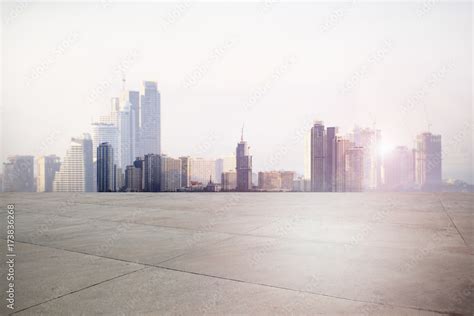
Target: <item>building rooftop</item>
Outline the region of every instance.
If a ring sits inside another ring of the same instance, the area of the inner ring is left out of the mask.
[[[41,314],[204,314],[352,314],[437,315],[445,313],[470,315],[474,313],[474,264],[473,194],[449,193],[438,194],[420,193],[152,193],[103,193],[99,194],[47,193],[0,193],[3,205],[0,215],[6,218],[6,203],[15,203],[16,228],[15,237],[15,311],[18,315]],[[9,313],[5,301],[6,292],[2,290],[1,314]],[[2,239],[6,238],[6,224],[1,224]],[[6,269],[2,269],[2,284],[6,284]],[[2,242],[0,248],[5,255],[6,243]]]

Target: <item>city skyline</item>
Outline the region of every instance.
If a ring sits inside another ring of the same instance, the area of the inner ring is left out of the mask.
[[[472,183],[472,148],[470,50],[465,46],[470,36],[470,4],[437,3],[427,9],[421,4],[386,4],[390,9],[374,3],[300,4],[282,3],[266,6],[262,4],[193,4],[181,7],[176,4],[145,4],[141,6],[113,3],[107,10],[96,4],[55,5],[53,12],[47,4],[29,4],[17,15],[15,3],[6,3],[2,14],[9,22],[4,27],[5,53],[5,80],[3,84],[1,154],[2,162],[10,155],[64,155],[71,137],[87,130],[93,120],[108,110],[111,96],[120,96],[124,74],[126,90],[140,90],[142,79],[157,81],[162,97],[162,152],[174,157],[186,155],[207,158],[225,156],[234,151],[232,142],[239,137],[242,121],[246,124],[246,137],[251,143],[255,170],[291,169],[303,174],[304,139],[298,136],[301,126],[312,124],[313,119],[324,119],[348,133],[357,122],[360,126],[381,129],[385,145],[414,147],[414,136],[426,130],[443,135],[446,154],[443,164],[443,178],[456,178]],[[130,12],[144,17],[134,23],[122,24]],[[273,160],[272,154],[283,146],[288,154]],[[18,35],[30,23],[35,23],[36,28],[25,35]],[[29,54],[25,44],[36,46],[36,54]],[[202,23],[202,33],[193,30],[195,23]],[[145,17],[158,13],[156,24]],[[87,14],[90,24],[86,26],[80,14]],[[101,43],[105,36],[107,43],[105,49]],[[280,28],[275,28],[275,18],[279,21]],[[55,29],[56,24],[68,27]],[[153,44],[148,38],[157,38]]]

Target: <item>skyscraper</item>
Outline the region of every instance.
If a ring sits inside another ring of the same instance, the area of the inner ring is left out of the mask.
[[[442,183],[442,158],[441,139],[441,135],[434,135],[428,132],[427,133],[423,133],[417,136],[416,143],[415,161],[416,175],[416,184],[422,188],[429,190],[434,189]]]
[[[133,123],[135,120],[134,114],[136,112],[132,111],[130,102],[124,101],[121,105],[118,113],[117,114],[117,121],[119,133],[118,153],[120,156],[118,162],[121,169],[125,170],[127,165],[131,165],[134,160],[135,156],[135,132]]]
[[[327,127],[326,132],[326,138],[327,142],[326,149],[326,154],[325,187],[326,191],[333,192],[335,191],[335,187],[336,185],[335,181],[336,175],[336,156],[335,158],[336,150],[336,136],[338,132],[338,127]]]
[[[243,132],[242,130],[241,140],[238,144],[236,150],[236,166],[237,186],[236,190],[240,192],[244,192],[252,190],[252,156],[249,155],[249,148],[246,141],[243,140]]]
[[[57,192],[92,192],[93,188],[93,155],[92,140],[90,134],[83,134],[82,137],[72,138],[70,146],[67,152],[59,172],[57,172],[53,183],[53,190]]]
[[[345,192],[346,188],[346,151],[352,146],[350,141],[340,136],[337,136],[335,142],[335,155],[334,153],[335,161],[335,183],[334,192]]]
[[[114,164],[118,165],[119,163],[118,142],[119,144],[119,130],[117,126],[113,123],[109,123],[93,122],[92,125],[92,130],[93,152],[93,160],[95,161],[97,158],[97,150],[98,146],[102,143],[107,143],[113,147],[114,153]]]
[[[232,191],[236,189],[237,185],[237,176],[235,171],[226,171],[228,172],[223,172],[221,178],[222,190],[225,191]]]
[[[320,121],[316,121],[313,126],[311,130],[311,186],[313,192],[321,192],[326,191],[326,183],[325,179],[326,173],[326,149],[327,151],[326,134],[324,124]]]
[[[8,162],[3,164],[3,188],[4,192],[35,192],[34,165],[34,156],[22,156],[18,155],[8,157]]]
[[[139,154],[143,156],[150,153],[157,154],[161,154],[161,113],[160,94],[157,88],[157,82],[145,81],[143,84],[143,92],[141,96],[141,102],[140,113],[141,117],[140,138],[140,146]]]
[[[181,187],[181,160],[169,157],[165,155],[161,155],[161,176],[160,181],[161,187],[161,191],[166,192],[173,192],[178,191]]]
[[[144,156],[143,170],[143,174],[144,192],[160,192],[160,179],[161,175],[160,174],[161,168],[160,164],[161,162],[160,155],[152,154],[148,154]]]
[[[387,190],[404,190],[411,189],[413,186],[415,178],[414,167],[414,154],[412,150],[404,146],[398,146],[384,157],[384,171],[383,175],[384,181],[384,188]]]
[[[143,191],[142,182],[142,170],[139,166],[131,165],[127,165],[125,171],[125,190],[128,192],[139,192]]]
[[[353,131],[353,140],[354,146],[362,147],[364,152],[364,176],[363,185],[364,189],[373,190],[377,189],[381,183],[382,175],[382,168],[380,148],[381,138],[381,134],[380,130],[374,130],[376,129],[355,127]]]
[[[184,156],[179,158],[181,161],[181,168],[182,166],[181,173],[181,186],[184,188],[186,188],[190,186],[190,180],[191,182],[190,173],[190,159],[192,159],[188,156]]]
[[[60,171],[60,158],[55,155],[50,155],[48,156],[42,156],[38,157],[37,162],[37,192],[53,192],[53,183],[55,176],[56,172]]]
[[[345,192],[363,192],[364,167],[364,149],[361,147],[352,147],[347,149],[345,153]]]
[[[115,180],[114,155],[114,151],[112,145],[108,143],[100,143],[97,149],[97,192],[111,192],[115,191]]]

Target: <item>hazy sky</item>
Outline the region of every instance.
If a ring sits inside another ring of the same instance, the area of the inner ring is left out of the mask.
[[[63,158],[71,137],[89,131],[91,120],[108,112],[110,98],[121,92],[121,72],[126,73],[127,89],[140,89],[143,80],[157,81],[162,97],[162,151],[172,156],[187,155],[216,158],[233,152],[240,137],[241,126],[245,121],[245,137],[251,147],[255,170],[288,169],[303,172],[304,134],[314,119],[323,120],[326,125],[339,126],[344,134],[357,125],[381,128],[385,146],[402,145],[413,146],[415,135],[428,129],[443,136],[443,177],[472,181],[473,116],[472,111],[472,4],[468,1],[459,3],[430,1],[414,2],[293,3],[268,1],[251,3],[120,3],[112,0],[80,4],[2,3],[2,69],[1,158],[14,154],[57,154]]]

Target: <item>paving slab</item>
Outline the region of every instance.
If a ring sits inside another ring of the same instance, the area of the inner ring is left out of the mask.
[[[16,254],[15,261],[15,312],[80,290],[137,270],[144,268],[144,266],[137,264],[92,256],[46,247],[16,242],[15,247]],[[2,290],[1,314],[5,315],[12,310],[6,309],[6,292]],[[4,284],[5,277],[6,263],[2,268],[2,284]],[[0,246],[2,255],[6,250],[5,241]]]

